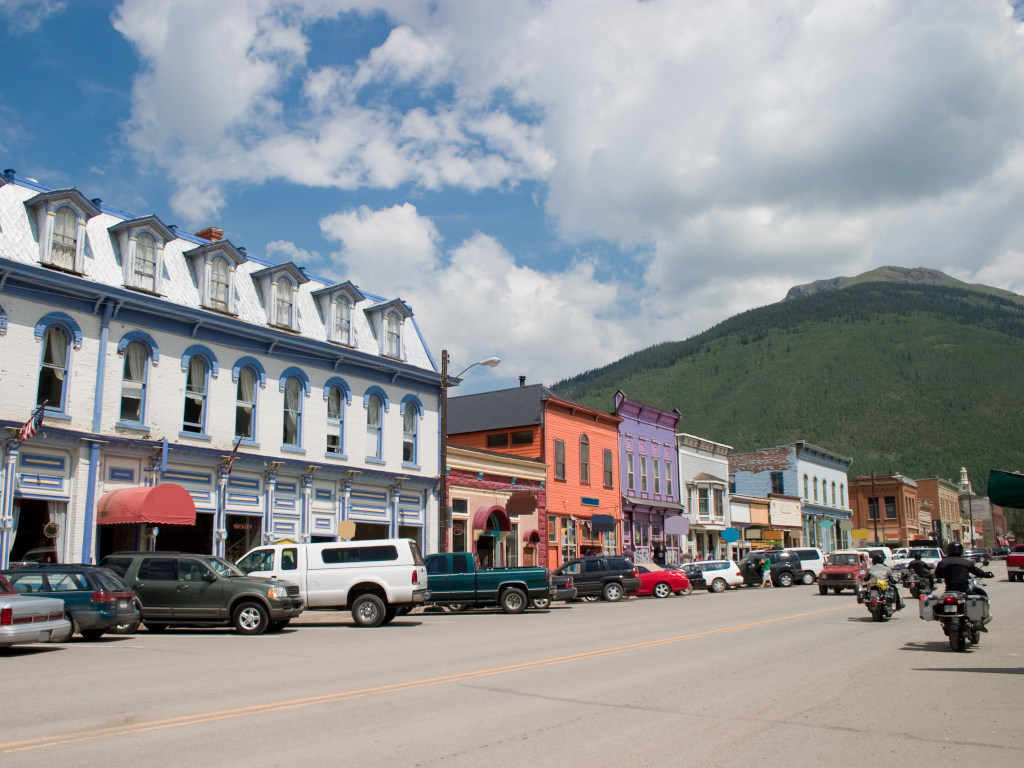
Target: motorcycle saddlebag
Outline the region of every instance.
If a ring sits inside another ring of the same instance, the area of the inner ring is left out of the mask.
[[[966,599],[965,611],[967,618],[976,621],[983,621],[989,619],[989,600],[985,597],[978,595],[968,595]]]
[[[927,595],[921,595],[918,601],[919,605],[920,618],[924,620],[935,620],[934,611],[934,606],[939,598],[935,595],[929,594]]]

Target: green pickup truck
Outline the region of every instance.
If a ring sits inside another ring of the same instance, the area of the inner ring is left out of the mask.
[[[430,594],[430,603],[457,608],[490,606],[497,605],[507,613],[522,613],[532,600],[550,599],[554,593],[549,572],[546,568],[533,567],[490,569],[478,570],[475,556],[471,553],[460,552],[429,555],[424,558],[427,571]]]

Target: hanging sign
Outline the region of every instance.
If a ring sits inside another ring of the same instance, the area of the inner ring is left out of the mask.
[[[853,529],[851,533],[854,539],[865,540],[869,538],[871,534],[868,529],[858,528],[860,529]]]
[[[852,531],[854,526],[853,522],[847,519],[843,519],[839,524],[839,528],[844,531]]]
[[[819,522],[819,527],[824,528],[830,528],[834,526],[834,521],[830,519],[825,519]]]
[[[727,542],[733,542],[738,540],[740,535],[738,530],[733,528],[727,528],[722,531],[720,535],[720,539]]]

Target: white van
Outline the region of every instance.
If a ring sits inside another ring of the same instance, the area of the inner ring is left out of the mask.
[[[804,584],[811,584],[817,580],[818,576],[825,564],[825,556],[819,548],[815,547],[802,547],[798,548],[787,548],[786,551],[793,552],[799,556],[803,570],[801,581]]]
[[[885,546],[872,546],[870,547],[862,547],[856,548],[860,551],[868,554],[869,558],[876,554],[881,554],[884,559],[884,564],[891,569],[895,569],[896,564],[891,549]]]
[[[389,622],[429,598],[426,568],[417,544],[412,539],[384,539],[302,544],[284,542],[256,547],[240,558],[236,564],[247,575],[285,579],[299,585],[305,607],[309,610],[332,610],[349,609],[356,624],[365,627],[375,627]]]

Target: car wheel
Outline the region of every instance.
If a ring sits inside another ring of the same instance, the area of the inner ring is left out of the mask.
[[[137,632],[141,622],[137,620],[129,623],[117,625],[112,631],[114,634],[125,635],[133,634]]]
[[[514,614],[522,613],[526,609],[528,602],[527,595],[521,589],[515,588],[507,588],[501,595],[499,599],[500,606],[505,613]]]
[[[670,596],[673,592],[670,585],[665,582],[660,582],[653,588],[653,595],[657,598],[664,598]]]
[[[805,585],[809,585],[813,583],[815,579],[814,575],[811,571],[806,571],[802,573],[801,582]]]
[[[822,595],[826,595],[828,591],[828,587],[824,586],[819,586],[819,594]]]
[[[535,598],[531,600],[531,604],[533,608],[538,609],[546,609],[550,606],[551,602],[550,598],[543,597],[545,598]]]
[[[692,583],[688,585],[685,589],[680,591],[678,594],[687,596],[693,593],[693,588]]]
[[[245,602],[237,606],[232,617],[233,625],[237,632],[246,635],[259,635],[266,631],[270,623],[268,611],[261,603],[253,602]]]
[[[462,612],[468,609],[468,603],[451,603],[445,605],[449,612],[457,613],[458,612]]]
[[[779,574],[777,580],[779,586],[784,587],[791,587],[794,581],[794,577],[792,573],[783,571]]]
[[[605,601],[614,602],[621,600],[624,595],[624,590],[621,584],[617,582],[610,582],[604,585],[602,596]]]
[[[351,605],[351,614],[358,627],[376,627],[383,623],[385,612],[384,601],[372,594],[362,594]]]
[[[725,591],[727,587],[726,583],[722,578],[717,578],[713,580],[709,590],[716,593],[721,593]]]

